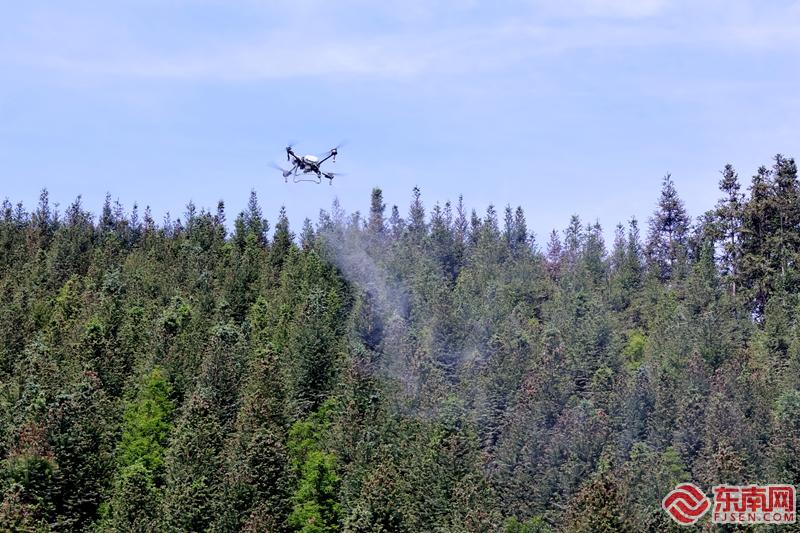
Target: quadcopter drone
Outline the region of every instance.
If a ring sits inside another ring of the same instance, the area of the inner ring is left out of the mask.
[[[325,162],[330,159],[335,163],[338,150],[342,145],[339,145],[318,156],[312,155],[299,156],[293,150],[293,145],[286,146],[286,158],[293,166],[289,169],[285,169],[275,165],[278,170],[280,170],[286,182],[288,182],[288,178],[292,176],[295,183],[306,181],[317,183],[321,183],[322,178],[327,178],[331,184],[334,177],[341,174],[323,171],[320,166]]]

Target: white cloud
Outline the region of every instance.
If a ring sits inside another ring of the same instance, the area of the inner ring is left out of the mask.
[[[568,0],[556,3],[543,0],[537,0],[537,5],[546,10],[563,16],[578,17],[638,18],[651,17],[661,13],[668,5],[668,0]]]
[[[531,67],[531,62],[544,57],[556,57],[574,50],[681,45],[698,48],[719,47],[748,49],[797,49],[800,32],[795,31],[800,15],[798,8],[769,9],[756,7],[751,0],[711,0],[702,7],[679,0],[570,0],[558,4],[543,0],[521,0],[512,8],[483,11],[471,0],[411,1],[408,5],[392,0],[376,9],[364,0],[350,0],[334,6],[306,0],[292,8],[286,3],[276,12],[253,0],[249,4],[264,17],[264,36],[259,35],[258,22],[242,33],[237,42],[219,38],[210,27],[190,34],[180,48],[163,36],[137,34],[125,25],[124,16],[114,12],[64,15],[59,22],[59,12],[32,17],[25,31],[0,44],[0,64],[39,68],[81,78],[104,77],[132,77],[152,79],[252,81],[301,77],[351,76],[403,79],[441,74],[470,74]],[[385,25],[385,19],[400,21],[399,25]],[[465,20],[451,21],[457,14],[466,16]]]
[[[269,37],[245,43],[206,47],[190,52],[159,51],[136,46],[122,46],[95,54],[80,50],[64,54],[56,48],[15,57],[17,62],[78,76],[125,77],[184,80],[203,79],[234,81],[252,81],[288,78],[344,75],[398,79],[406,79],[434,74],[453,75],[497,71],[518,65],[530,57],[558,54],[570,49],[595,46],[601,43],[605,46],[625,45],[625,38],[650,39],[653,34],[633,36],[638,30],[624,29],[609,33],[601,28],[590,31],[582,29],[557,29],[527,24],[507,23],[485,28],[463,28],[426,33],[401,32],[386,35],[345,37],[333,36],[307,37],[298,43],[296,31],[273,32]]]

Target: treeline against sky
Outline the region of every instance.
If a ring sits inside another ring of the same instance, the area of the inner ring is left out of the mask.
[[[155,223],[148,210],[127,212],[109,198],[97,217],[78,201],[56,214],[45,191],[33,211],[6,201],[0,209],[0,531],[427,532],[667,531],[673,528],[660,501],[678,482],[690,480],[706,488],[719,483],[800,483],[800,185],[794,160],[778,156],[743,185],[732,167],[722,169],[719,203],[692,221],[670,177],[666,177],[652,218],[616,226],[614,242],[604,243],[602,227],[573,216],[566,227],[538,243],[528,231],[522,208],[470,212],[461,201],[427,207],[415,188],[408,211],[385,207],[380,189],[373,190],[369,213],[346,214],[337,206],[293,230],[282,210],[271,227],[252,194],[248,208],[228,224],[223,203],[209,213],[190,204],[181,219]]]

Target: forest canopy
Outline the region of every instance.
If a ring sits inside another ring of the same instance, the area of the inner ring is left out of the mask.
[[[325,533],[430,532],[665,531],[675,527],[659,505],[676,483],[800,483],[800,188],[795,160],[779,155],[743,185],[730,164],[720,172],[720,200],[700,217],[689,217],[671,176],[666,176],[651,219],[616,225],[613,242],[605,243],[602,226],[576,217],[540,242],[529,232],[522,207],[471,211],[462,201],[426,206],[416,187],[405,216],[396,205],[387,211],[380,189],[373,189],[368,213],[346,214],[338,205],[293,230],[283,209],[270,225],[253,192],[247,208],[229,224],[222,201],[212,212],[189,204],[182,218],[156,223],[150,212],[107,199],[98,217],[76,200],[60,214],[43,191],[34,209],[5,201],[0,208],[0,531],[250,531]]]

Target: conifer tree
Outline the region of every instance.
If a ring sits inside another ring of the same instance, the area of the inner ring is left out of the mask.
[[[176,425],[165,459],[165,482],[162,508],[164,529],[170,531],[206,531],[215,519],[217,501],[221,499],[222,450],[224,439],[223,429],[219,419],[220,413],[209,390],[199,387],[187,400],[184,412]]]
[[[740,260],[741,254],[740,236],[742,221],[742,197],[737,174],[731,165],[727,164],[722,172],[722,178],[719,184],[720,191],[724,192],[724,197],[718,202],[716,212],[720,224],[722,243],[722,251],[721,264],[731,289],[732,298],[736,299],[737,275],[736,266]]]
[[[650,229],[646,250],[651,271],[661,280],[671,280],[678,274],[686,260],[688,242],[689,218],[685,210],[683,202],[679,197],[673,181],[671,175],[667,174],[664,178],[658,208],[650,219]]]
[[[367,226],[368,231],[375,236],[381,236],[386,232],[384,216],[385,206],[381,189],[375,187],[372,191],[371,196],[370,211]]]
[[[289,222],[285,207],[281,207],[277,223],[276,222],[275,231],[270,249],[270,262],[274,271],[278,272],[282,267],[288,253],[293,243],[294,237],[289,228]]]
[[[408,230],[412,240],[412,242],[421,243],[422,239],[427,231],[427,227],[425,219],[425,210],[421,198],[421,193],[419,187],[414,187],[412,194],[413,196],[409,211]]]
[[[112,462],[111,432],[109,426],[111,405],[96,375],[88,371],[72,393],[59,397],[48,412],[49,442],[57,469],[54,477],[56,522],[68,529],[83,529],[93,521],[106,493]]]

